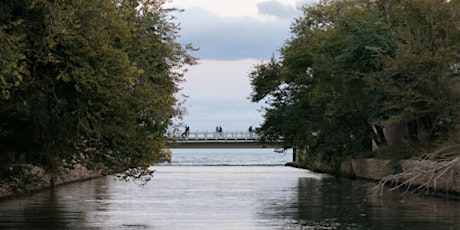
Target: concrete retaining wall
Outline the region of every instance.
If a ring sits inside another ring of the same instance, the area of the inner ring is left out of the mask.
[[[77,165],[73,170],[69,170],[59,177],[55,178],[51,178],[50,174],[45,174],[43,169],[38,167],[32,167],[30,173],[40,179],[40,183],[36,183],[27,185],[20,191],[25,191],[30,192],[37,191],[45,189],[52,187],[52,181],[54,184],[54,186],[60,185],[68,183],[90,179],[102,176],[101,172],[92,171],[87,169],[81,165]],[[23,195],[22,193],[18,194],[12,190],[11,185],[0,182],[0,199],[5,198],[18,196]]]
[[[343,176],[351,177],[355,177],[374,180],[381,180],[388,176],[398,174],[398,176],[394,176],[395,182],[400,183],[406,183],[410,178],[412,187],[426,184],[431,190],[442,191],[446,191],[460,194],[460,158],[458,158],[456,162],[448,161],[441,161],[441,162],[425,160],[404,160],[397,162],[393,162],[389,160],[373,159],[357,159],[342,163],[339,173]]]

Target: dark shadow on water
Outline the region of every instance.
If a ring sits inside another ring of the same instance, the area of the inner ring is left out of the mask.
[[[334,177],[328,177],[320,180],[313,178],[299,178],[295,194],[287,194],[275,198],[267,199],[262,202],[263,206],[259,212],[260,218],[266,220],[266,224],[275,229],[393,229],[399,229],[403,230],[412,229],[416,230],[443,229],[456,229],[460,224],[460,206],[458,202],[429,197],[423,197],[411,194],[402,195],[401,191],[386,191],[380,195],[371,193],[373,182]]]
[[[66,212],[64,208],[60,203],[59,199],[53,189],[46,194],[44,192],[40,200],[36,200],[36,202],[29,204],[25,206],[23,212],[24,222],[22,223],[25,225],[20,228],[22,229],[65,229],[69,228],[68,223],[69,220],[65,218]],[[83,218],[83,214],[79,217]]]
[[[91,229],[91,227],[86,226],[88,214],[92,212],[102,212],[107,209],[105,200],[109,199],[109,193],[107,189],[106,177],[94,180],[75,183],[69,186],[66,185],[58,187],[54,190],[43,191],[32,196],[16,200],[10,200],[1,203],[0,212],[0,229]],[[87,201],[96,201],[94,202],[85,202]]]
[[[350,180],[346,178],[330,177],[320,181],[307,178],[299,178],[298,196],[299,210],[299,225],[306,227],[325,229],[445,229],[454,229],[460,225],[460,210],[458,204],[453,204],[448,201],[430,197],[422,197],[410,194],[403,196],[400,191],[386,191],[381,194],[377,194],[371,193],[373,184],[367,181],[357,180]]]

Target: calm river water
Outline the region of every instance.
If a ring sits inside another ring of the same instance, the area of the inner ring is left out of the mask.
[[[179,229],[217,229],[277,229],[281,230],[322,229],[460,229],[460,202],[439,198],[402,195],[398,192],[386,192],[382,194],[370,194],[372,184],[366,181],[344,179],[318,174],[305,170],[281,166],[291,160],[291,154],[276,153],[269,149],[253,150],[173,150],[173,163],[153,166],[156,170],[154,179],[144,186],[115,180],[111,176],[62,186],[52,191],[44,191],[28,197],[0,202],[0,229],[161,229],[168,230]]]

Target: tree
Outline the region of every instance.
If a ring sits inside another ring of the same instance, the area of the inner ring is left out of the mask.
[[[459,52],[458,47],[460,43],[459,34],[459,22],[458,1],[404,1],[386,5],[386,10],[381,14],[388,18],[385,22],[388,26],[394,48],[394,52],[377,52],[382,62],[382,72],[369,80],[381,92],[387,96],[381,103],[382,110],[387,114],[385,118],[381,116],[380,121],[387,119],[391,124],[404,123],[409,123],[409,133],[414,140],[421,139],[419,131],[423,130],[428,139],[445,139],[459,122],[458,91],[458,74]]]
[[[280,67],[276,74],[270,76],[280,79],[270,81],[279,82],[277,90],[272,90],[270,96],[266,98],[271,105],[266,110],[265,121],[260,130],[263,137],[272,135],[267,130],[274,129],[281,133],[288,145],[306,148],[310,154],[315,155],[335,166],[349,156],[368,150],[370,146],[371,131],[370,126],[367,122],[367,110],[364,102],[367,98],[363,80],[353,75],[356,71],[354,63],[365,57],[356,55],[352,56],[351,52],[359,52],[350,48],[347,43],[354,40],[339,25],[344,24],[344,15],[354,13],[354,17],[365,14],[364,10],[353,12],[346,11],[351,5],[345,2],[332,2],[314,6],[309,8],[305,8],[305,17],[297,20],[292,27],[294,35],[281,50],[283,59],[278,63]],[[266,77],[259,67],[251,76],[254,91],[259,93],[260,89],[256,84],[261,76]],[[357,23],[351,17],[347,23]],[[259,101],[260,97],[252,97],[253,101]],[[365,49],[362,45],[355,49]],[[283,124],[276,126],[279,121]]]
[[[162,8],[164,0],[146,0],[92,1],[78,0],[70,1],[24,0],[2,4],[1,29],[2,49],[11,48],[1,62],[3,71],[0,76],[3,96],[0,100],[0,136],[3,174],[10,177],[9,168],[29,164],[40,166],[53,175],[58,176],[64,167],[73,167],[77,162],[93,169],[102,169],[109,173],[141,168],[146,169],[160,157],[160,151],[164,144],[163,137],[171,118],[179,114],[174,95],[179,89],[177,85],[183,79],[183,65],[195,63],[195,59],[186,53],[193,47],[184,47],[175,41],[179,29],[168,14],[170,10]]]
[[[377,144],[385,145],[386,141],[383,132],[384,125],[406,123],[424,121],[430,136],[437,139],[439,133],[448,130],[453,130],[458,121],[458,94],[451,87],[458,74],[458,11],[453,5],[458,3],[439,1],[379,1],[352,0],[348,1],[322,1],[315,5],[304,8],[304,16],[296,20],[291,27],[293,35],[281,49],[282,60],[259,64],[250,75],[253,92],[251,99],[256,102],[266,99],[265,120],[259,132],[267,141],[282,135],[287,146],[294,146],[307,149],[310,155],[316,156],[334,168],[345,159],[370,151],[372,138]]]

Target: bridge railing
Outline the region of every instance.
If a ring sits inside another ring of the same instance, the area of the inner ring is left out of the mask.
[[[187,135],[184,133],[175,132],[177,133],[168,133],[167,135],[168,139],[177,141],[178,142],[206,141],[245,141],[243,140],[252,141],[259,140],[259,136],[254,132],[235,131],[225,132],[211,132],[191,132]]]

